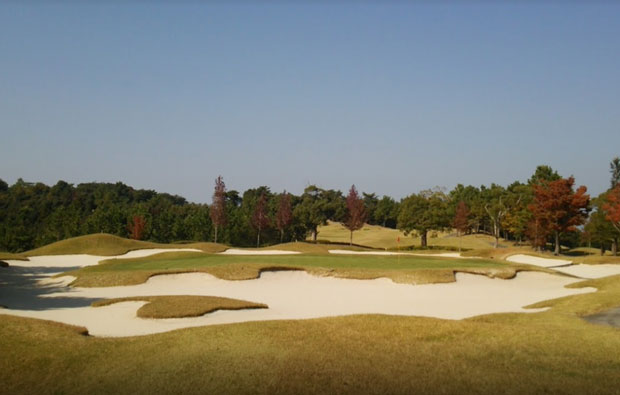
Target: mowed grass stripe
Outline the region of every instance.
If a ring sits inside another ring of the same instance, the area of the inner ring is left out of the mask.
[[[184,252],[178,253],[164,253],[148,257],[132,259],[112,259],[103,261],[102,264],[84,269],[86,271],[116,271],[175,269],[191,269],[211,266],[245,264],[278,265],[300,267],[345,268],[394,270],[411,269],[433,269],[499,267],[506,267],[505,263],[482,259],[450,259],[438,257],[404,256],[358,256],[336,255],[250,256],[231,256]]]

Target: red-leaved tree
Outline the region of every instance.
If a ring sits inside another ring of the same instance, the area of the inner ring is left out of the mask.
[[[290,194],[284,191],[279,200],[278,209],[276,213],[275,221],[277,229],[280,231],[280,243],[282,243],[285,229],[292,223],[292,217],[293,219],[292,211],[291,198]]]
[[[130,238],[136,240],[141,240],[143,236],[146,225],[146,221],[145,221],[144,217],[138,215],[134,215],[129,223],[128,222],[127,229],[128,229]]]
[[[470,213],[469,209],[464,201],[460,201],[457,206],[453,223],[454,228],[457,230],[457,234],[459,238],[459,253],[461,250],[461,238],[462,234],[468,231],[469,227],[469,217]]]
[[[210,208],[210,216],[212,220],[214,228],[214,242],[217,243],[218,237],[218,229],[226,225],[227,221],[226,208],[226,189],[225,184],[222,177],[218,175],[218,177],[215,181],[215,187],[213,196],[212,200],[212,204]]]
[[[606,203],[603,204],[603,209],[605,213],[605,219],[611,222],[615,229],[620,233],[620,184],[618,184],[610,191],[609,191],[606,197]]]
[[[586,193],[587,189],[584,185],[573,191],[574,177],[566,179],[561,179],[554,181],[547,181],[533,185],[534,195],[534,202],[527,207],[533,213],[533,220],[540,228],[541,234],[546,233],[554,235],[555,241],[555,255],[560,254],[560,238],[563,233],[575,231],[577,226],[583,224],[587,218],[590,198]]]
[[[345,227],[350,230],[350,245],[352,245],[353,232],[362,228],[366,220],[367,216],[363,200],[360,198],[354,184],[352,186],[346,199],[347,212],[346,219],[344,223]]]
[[[616,184],[605,196],[605,202],[602,207],[603,212],[605,215],[605,219],[611,223],[614,228],[617,232],[613,237],[612,246],[612,254],[615,256],[618,252],[618,239],[620,235],[620,184]]]
[[[266,194],[262,193],[254,209],[254,212],[251,221],[252,225],[257,231],[257,249],[260,245],[260,235],[262,230],[270,226],[271,222],[268,215],[267,204],[267,199]]]

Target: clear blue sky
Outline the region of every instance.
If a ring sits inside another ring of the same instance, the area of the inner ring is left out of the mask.
[[[243,190],[262,185],[299,194],[308,183],[345,191],[354,183],[360,190],[399,198],[429,187],[526,181],[538,164],[548,164],[565,176],[573,175],[595,195],[609,187],[609,161],[620,153],[620,3],[550,2],[538,6],[533,2],[397,2],[387,5],[341,1],[337,5],[275,2],[262,5],[248,1],[231,5],[196,1],[173,6],[172,2],[91,5],[81,6],[76,3],[0,3],[0,177],[11,184],[18,178],[52,184],[61,179],[71,183],[121,181],[133,186],[181,195],[195,202],[210,202],[215,177],[222,174],[229,189]]]

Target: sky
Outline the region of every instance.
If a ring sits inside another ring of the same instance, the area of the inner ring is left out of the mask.
[[[0,178],[12,185],[18,178],[46,183],[123,182],[132,186],[180,195],[194,202],[210,202],[216,176],[222,175],[228,188],[240,191],[266,184],[276,193],[285,189],[298,195],[309,184],[346,191],[353,183],[361,191],[400,198],[436,186],[509,184],[516,180],[526,182],[539,164],[547,164],[596,195],[609,188],[609,162],[620,153],[620,2],[507,2],[395,1],[387,3],[350,1],[325,2],[191,1],[185,2],[101,2],[84,6],[76,2],[0,2]]]

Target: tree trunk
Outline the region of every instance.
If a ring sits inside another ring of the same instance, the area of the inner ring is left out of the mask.
[[[421,233],[421,246],[422,248],[426,248],[427,246],[427,232],[426,230]]]
[[[257,248],[261,247],[260,246],[260,228],[258,229],[257,238]]]
[[[556,231],[555,234],[555,246],[554,255],[559,255],[561,251],[560,242],[560,233]]]
[[[312,239],[315,244],[317,241],[317,233],[318,233],[316,229],[313,229],[311,232],[312,235]]]
[[[601,243],[600,250],[600,254],[602,257],[605,253],[605,248],[603,243]]]
[[[281,245],[283,241],[284,229],[281,229],[280,232],[280,243]]]
[[[611,250],[613,256],[617,256],[618,242],[618,238],[614,238],[614,239],[612,243]]]
[[[350,246],[352,246],[352,242],[353,232],[351,229],[350,234]]]
[[[215,228],[214,237],[214,243],[217,243],[218,228],[216,224]]]
[[[461,252],[462,240],[462,236],[460,232],[458,230],[457,232],[459,239],[459,253]]]

